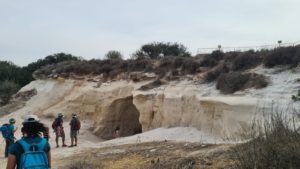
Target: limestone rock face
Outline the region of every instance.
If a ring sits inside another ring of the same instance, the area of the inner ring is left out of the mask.
[[[92,129],[94,133],[101,137],[106,139],[113,138],[116,128],[119,128],[120,135],[123,136],[133,135],[142,131],[139,121],[139,112],[133,104],[132,90],[134,90],[134,86],[124,81],[116,82],[112,84],[108,83],[100,87],[95,87],[95,83],[86,81],[70,80],[61,81],[55,80],[39,80],[33,82],[20,91],[28,91],[36,89],[37,95],[34,96],[28,101],[24,110],[28,112],[40,115],[45,117],[54,119],[58,113],[64,113],[67,122],[73,112],[78,113],[80,118],[83,120],[92,120],[94,124]]]
[[[197,95],[197,91],[193,89],[183,89],[170,87],[162,91],[152,93],[134,92],[134,98],[133,102],[139,111],[140,113],[140,121],[143,131],[145,131],[161,127],[174,127],[179,126],[190,127],[194,127],[202,131],[204,131],[216,136],[225,137],[231,136],[240,131],[248,128],[250,122],[254,115],[256,106],[256,99],[251,98],[235,97],[202,97]]]
[[[37,80],[28,85],[21,90],[23,92],[35,89],[38,93],[30,99],[22,110],[49,118],[54,119],[57,113],[63,113],[68,121],[72,113],[76,112],[82,120],[88,120],[94,123],[91,129],[96,135],[105,139],[109,139],[114,137],[116,129],[119,128],[120,136],[127,136],[161,127],[176,127],[180,126],[187,127],[194,127],[200,130],[219,137],[226,137],[248,127],[255,110],[257,99],[242,96],[230,97],[218,96],[210,97],[204,96],[208,89],[199,88],[195,85],[167,84],[161,87],[145,91],[137,90],[142,86],[151,81],[135,82],[119,81],[103,84],[99,86],[94,82],[82,80]]]

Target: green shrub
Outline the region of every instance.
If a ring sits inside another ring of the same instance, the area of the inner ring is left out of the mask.
[[[27,70],[32,73],[36,70],[42,67],[47,65],[56,64],[62,62],[69,61],[80,60],[80,58],[72,55],[70,54],[61,53],[57,53],[57,54],[50,55],[42,59],[39,59],[38,61],[31,63],[27,66],[25,67],[26,69]]]
[[[13,81],[18,84],[18,85],[23,86],[27,84],[32,80],[31,73],[27,71],[27,70],[16,65],[11,62],[5,61],[0,61],[0,82],[3,81],[7,80],[9,81]]]
[[[300,100],[300,91],[299,89],[297,95],[292,95],[291,99],[295,102]]]
[[[212,82],[216,80],[221,74],[226,73],[230,70],[229,69],[224,63],[219,65],[218,65],[212,69],[207,72],[205,76],[205,81],[208,82]]]
[[[193,58],[185,58],[183,61],[181,70],[183,74],[193,74],[197,73],[198,68],[200,67],[200,62],[199,64],[198,60],[196,60]]]
[[[110,51],[105,54],[105,58],[108,59],[122,59],[123,57],[121,53],[118,51],[112,50]]]
[[[280,47],[273,50],[268,53],[263,62],[266,67],[273,67],[279,65],[289,65],[293,67],[297,66],[300,60],[300,46],[296,46],[294,47]]]
[[[253,51],[254,50],[252,50],[245,52],[241,53],[235,57],[232,61],[232,70],[236,71],[241,70],[246,70],[255,67],[261,63],[262,61],[262,56],[261,56]]]
[[[15,94],[19,89],[19,87],[15,82],[6,80],[4,82],[0,82],[0,102],[3,105],[8,104],[13,94]]]
[[[232,72],[231,72],[229,73],[223,74],[219,77],[217,81],[216,88],[222,92],[222,93],[229,94],[233,93],[237,91],[253,87],[258,88],[262,88],[267,86],[268,84],[268,82],[265,76],[253,73]]]
[[[213,58],[209,56],[211,55],[205,55],[201,57],[201,59],[200,66],[205,67],[213,67],[217,65],[219,61],[218,61]]]
[[[142,46],[139,50],[134,53],[133,56],[134,58],[147,57],[152,59],[156,59],[167,56],[176,56],[189,57],[190,55],[190,54],[187,50],[187,48],[183,45],[178,43],[174,43],[166,42],[168,43],[160,42],[153,42],[155,43],[151,43],[143,45]]]
[[[217,60],[222,60],[224,57],[224,53],[220,50],[216,50],[212,52],[209,56],[210,57],[213,59],[219,61]]]
[[[174,66],[174,58],[172,57],[163,57],[165,58],[161,58],[159,61],[159,65],[154,69],[154,71],[158,76],[159,78],[163,78],[167,73],[175,69]]]

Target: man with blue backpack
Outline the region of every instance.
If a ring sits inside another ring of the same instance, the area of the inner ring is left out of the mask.
[[[5,158],[9,157],[8,156],[8,150],[11,145],[15,142],[15,139],[14,134],[16,130],[16,127],[14,125],[16,121],[16,120],[12,118],[9,120],[9,124],[5,124],[0,127],[0,132],[1,130],[2,135],[5,140],[6,145],[5,146]]]
[[[40,123],[39,118],[35,115],[29,115],[25,117],[21,131],[22,131],[23,137],[15,143],[9,148],[9,154],[6,169],[51,169],[51,158],[50,145],[45,138],[42,137],[42,133],[46,130],[44,124]]]

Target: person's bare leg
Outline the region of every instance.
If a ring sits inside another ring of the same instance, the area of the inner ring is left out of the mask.
[[[62,133],[62,141],[64,148],[66,146],[65,141],[65,134],[63,130]]]
[[[9,157],[8,156],[9,140],[7,139],[5,139],[5,158]]]
[[[57,147],[59,147],[58,138],[57,134],[56,133],[56,138],[55,139]]]
[[[77,134],[75,137],[75,146],[77,146]]]
[[[74,143],[74,139],[72,135],[71,138],[71,146],[75,145],[72,143]]]

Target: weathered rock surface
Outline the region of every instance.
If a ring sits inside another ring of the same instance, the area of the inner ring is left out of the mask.
[[[121,136],[126,136],[161,127],[174,127],[178,126],[189,127],[193,127],[217,136],[224,136],[235,133],[241,129],[245,129],[254,112],[256,104],[256,99],[241,97],[202,97],[203,93],[200,88],[195,85],[170,84],[146,91],[137,90],[143,85],[149,83],[149,81],[145,81],[137,83],[121,81],[103,84],[99,87],[94,86],[98,83],[81,80],[37,80],[22,89],[21,92],[29,91],[35,89],[38,93],[30,99],[22,111],[38,114],[50,118],[54,118],[56,114],[62,112],[68,119],[71,113],[77,112],[81,118],[95,121],[92,129],[95,134],[103,138],[108,139],[113,137],[116,128],[120,128],[120,132]]]
[[[120,128],[120,132],[121,136],[126,136],[162,127],[193,127],[218,137],[229,137],[242,130],[247,130],[254,116],[260,116],[261,112],[257,112],[258,103],[264,106],[265,102],[280,100],[281,104],[286,104],[282,101],[291,102],[290,96],[298,91],[299,86],[295,79],[300,78],[299,74],[288,71],[277,73],[271,70],[259,68],[261,69],[251,71],[267,75],[272,83],[267,87],[263,89],[249,89],[229,95],[224,95],[215,89],[215,84],[211,83],[205,84],[200,84],[196,83],[192,80],[181,80],[162,83],[160,87],[155,86],[143,91],[138,89],[154,81],[155,79],[142,80],[138,82],[128,81],[119,81],[100,83],[97,79],[96,81],[85,79],[68,80],[61,78],[56,78],[56,80],[37,80],[22,88],[19,93],[29,93],[30,97],[25,106],[16,112],[34,113],[49,118],[54,118],[57,113],[64,113],[66,118],[70,118],[71,113],[76,112],[79,114],[80,118],[93,121],[94,123],[91,129],[96,135],[106,139],[114,137],[115,128]]]

